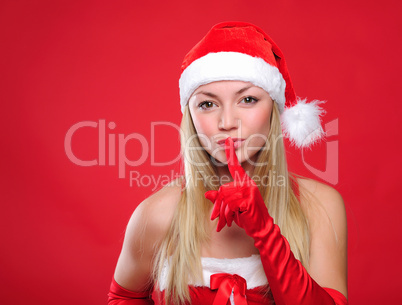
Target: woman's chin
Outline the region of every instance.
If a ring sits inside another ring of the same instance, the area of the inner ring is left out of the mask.
[[[209,154],[211,162],[216,166],[221,167],[222,167],[227,165],[226,158],[226,156],[220,156],[219,154],[217,155],[213,155]]]
[[[227,161],[226,154],[223,152],[218,152],[218,153],[211,155],[210,153],[210,158],[214,165],[224,167],[222,166],[227,166]],[[252,164],[254,163],[250,162],[254,160],[256,156],[255,157],[256,154],[254,153],[250,155],[246,155],[242,150],[236,150],[236,155],[239,162],[241,164],[248,161],[248,162]]]

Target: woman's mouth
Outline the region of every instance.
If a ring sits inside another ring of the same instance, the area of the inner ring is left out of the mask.
[[[236,149],[238,148],[244,143],[245,139],[237,138],[232,138],[232,139],[234,143],[234,148]],[[226,139],[222,139],[224,140],[221,140],[217,142],[220,146],[225,147],[225,143]]]

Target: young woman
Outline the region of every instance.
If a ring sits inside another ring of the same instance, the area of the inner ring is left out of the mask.
[[[288,172],[283,141],[283,134],[299,147],[307,147],[322,137],[323,133],[320,123],[321,108],[318,101],[308,103],[296,97],[282,53],[269,36],[253,24],[241,22],[225,22],[214,26],[207,34],[185,57],[180,80],[180,94],[183,117],[181,126],[184,175],[143,201],[134,212],[127,227],[125,239],[109,292],[109,304],[241,304],[347,304],[347,233],[345,209],[342,198],[336,190],[316,181],[293,176]]]

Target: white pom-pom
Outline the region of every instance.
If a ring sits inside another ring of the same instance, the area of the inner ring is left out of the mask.
[[[309,146],[322,138],[325,134],[322,128],[321,123],[320,116],[326,112],[318,105],[325,102],[316,100],[306,104],[306,99],[302,100],[298,99],[296,105],[285,109],[281,117],[282,125],[285,136],[288,137],[292,144],[293,144],[300,148]]]

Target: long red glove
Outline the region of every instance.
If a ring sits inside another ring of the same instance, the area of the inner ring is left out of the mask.
[[[222,185],[218,191],[213,190],[205,193],[205,197],[214,203],[211,220],[219,218],[217,229],[218,233],[226,224],[230,227],[233,221],[239,226],[243,228],[247,234],[253,238],[255,247],[259,250],[263,267],[277,305],[293,304],[304,305],[311,305],[315,304],[326,305],[332,304],[343,305],[348,304],[346,298],[339,292],[333,289],[321,287],[313,280],[302,265],[300,261],[295,258],[286,239],[281,234],[279,227],[274,223],[272,218],[269,214],[257,185],[247,174],[238,162],[235,152],[232,139],[228,138],[225,143],[229,170],[234,180],[233,182]]]
[[[138,292],[134,292],[126,289],[121,286],[117,283],[113,276],[108,297],[108,305],[153,305],[154,301],[151,298],[152,291]]]

